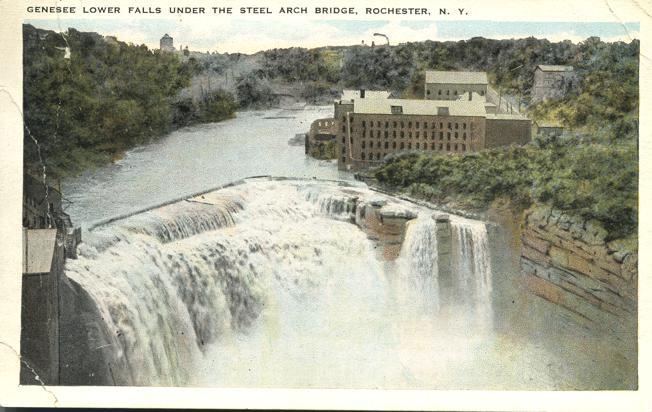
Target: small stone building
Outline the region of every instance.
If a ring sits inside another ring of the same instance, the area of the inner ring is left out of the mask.
[[[485,72],[454,71],[426,71],[425,80],[425,99],[432,100],[457,100],[461,95],[471,92],[479,94],[481,96],[485,96],[487,92],[488,82],[487,76]]]
[[[546,121],[536,121],[534,124],[534,134],[542,136],[546,135],[551,136],[559,136],[563,134],[563,127],[560,123],[556,122]]]
[[[175,52],[175,50],[173,42],[173,38],[166,33],[160,40],[160,50],[162,51],[171,52]]]
[[[538,102],[550,99],[558,99],[563,97],[578,84],[577,76],[572,66],[552,65],[538,65],[534,73],[534,83],[532,89],[531,98],[532,102]]]

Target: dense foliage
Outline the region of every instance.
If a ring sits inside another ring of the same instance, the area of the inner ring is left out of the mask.
[[[71,29],[62,34],[38,29],[24,24],[24,118],[26,127],[24,156],[26,169],[40,169],[44,163],[51,176],[82,171],[87,167],[103,163],[119,155],[126,149],[163,135],[175,127],[174,120],[183,119],[179,115],[179,106],[173,104],[179,91],[187,85],[197,66],[191,61],[183,63],[177,55],[104,38],[98,34],[81,32]],[[198,103],[185,102],[196,114],[196,121],[211,121],[232,115],[234,106],[226,95],[217,93]],[[194,119],[186,118],[181,124],[191,123]]]

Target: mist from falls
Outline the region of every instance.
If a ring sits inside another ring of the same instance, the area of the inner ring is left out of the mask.
[[[79,258],[68,262],[66,274],[91,294],[102,314],[109,336],[113,361],[111,369],[117,384],[281,387],[448,388],[494,387],[497,379],[503,387],[516,387],[526,377],[536,376],[542,385],[548,384],[546,375],[526,365],[528,357],[526,349],[508,359],[496,352],[492,324],[492,272],[486,224],[452,216],[452,287],[443,289],[439,283],[438,248],[432,211],[420,208],[417,218],[410,221],[397,260],[383,260],[378,242],[369,238],[355,223],[361,211],[350,200],[380,198],[406,208],[400,201],[374,193],[364,187],[343,187],[332,183],[296,181],[258,181],[227,188],[156,209],[94,230],[79,248]]]

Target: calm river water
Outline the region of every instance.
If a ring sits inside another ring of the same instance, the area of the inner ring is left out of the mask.
[[[118,162],[89,172],[64,182],[63,188],[66,198],[73,203],[65,210],[70,214],[74,224],[86,227],[92,222],[157,204],[195,192],[201,191],[249,176],[266,175],[330,179],[352,179],[352,174],[338,171],[334,162],[316,160],[305,155],[303,146],[290,146],[287,141],[298,133],[307,132],[312,121],[319,118],[332,116],[332,106],[308,106],[301,109],[273,109],[262,111],[238,112],[236,118],[222,122],[186,128],[176,131],[153,143],[131,150]]]

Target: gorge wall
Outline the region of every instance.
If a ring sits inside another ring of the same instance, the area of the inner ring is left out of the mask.
[[[527,290],[539,297],[565,309],[573,320],[591,330],[606,332],[617,339],[631,340],[636,331],[637,309],[637,252],[630,250],[620,241],[609,242],[605,240],[607,233],[603,228],[593,222],[571,217],[551,208],[535,208],[525,212],[521,237],[520,266]]]

